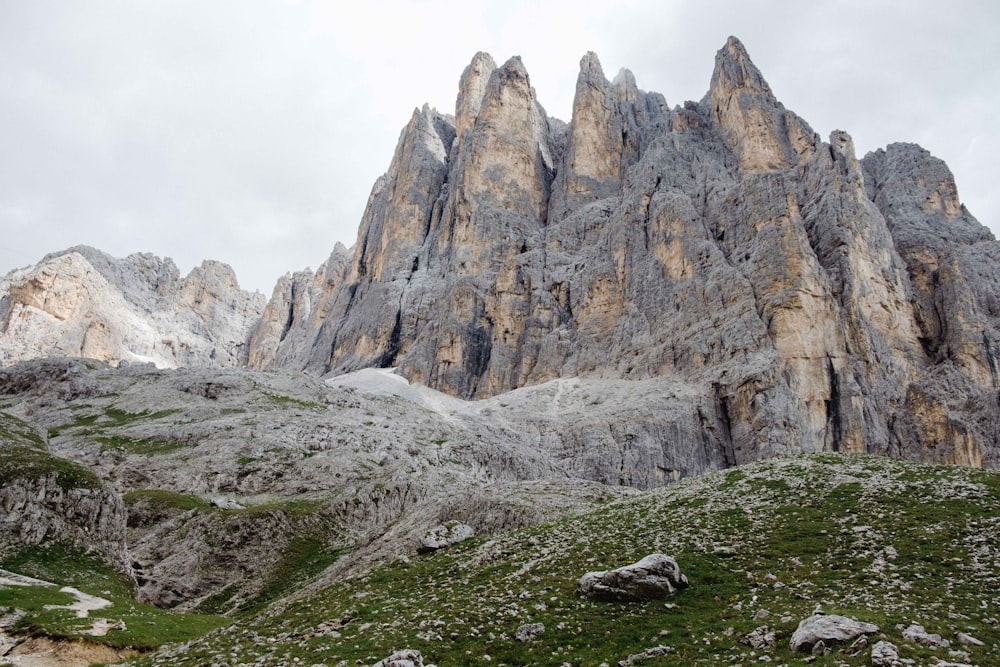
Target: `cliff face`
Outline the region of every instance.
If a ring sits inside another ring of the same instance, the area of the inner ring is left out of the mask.
[[[277,290],[270,309],[281,313],[292,344],[250,351],[259,366],[290,365],[322,373],[338,373],[371,366],[396,367],[406,378],[461,397],[479,398],[565,376],[641,379],[666,376],[697,385],[715,408],[701,419],[726,464],[800,450],[870,451],[940,461],[996,465],[995,394],[998,341],[996,241],[961,205],[948,168],[917,147],[894,145],[858,161],[849,135],[836,130],[826,143],[778,101],[740,42],[732,37],[718,53],[709,91],[704,100],[671,109],[660,94],[642,92],[627,70],[608,81],[594,53],[582,58],[571,124],[547,118],[517,57],[497,68],[489,56],[479,53],[462,75],[455,118],[420,108],[403,131],[389,170],[374,186],[352,257],[324,294],[329,307],[322,317],[297,307],[292,289]]]
[[[37,265],[0,277],[0,365],[8,365],[22,359],[48,355],[78,356],[106,361],[152,362],[161,367],[194,365],[228,367],[247,363],[247,331],[259,319],[264,303],[263,296],[242,291],[230,266],[214,261],[205,261],[182,280],[174,263],[148,254],[134,254],[120,261],[92,248],[79,247],[47,256]]]

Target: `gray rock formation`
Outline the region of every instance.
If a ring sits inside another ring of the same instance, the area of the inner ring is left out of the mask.
[[[47,257],[38,267],[10,274],[0,282],[0,364],[51,353],[108,359],[151,360],[162,366],[237,365],[338,374],[370,367],[395,368],[407,379],[464,399],[489,397],[559,378],[659,380],[686,393],[686,405],[650,406],[637,433],[613,434],[616,447],[633,435],[663,460],[663,479],[782,454],[825,450],[875,453],[937,462],[996,467],[1000,462],[997,357],[1000,352],[1000,246],[961,204],[948,167],[915,145],[895,144],[857,160],[850,136],[837,130],[824,143],[803,120],[782,105],[739,41],[731,37],[719,52],[705,98],[670,108],[662,95],[642,91],[626,69],[609,81],[593,52],[581,59],[571,122],[548,118],[518,57],[499,66],[480,52],[461,75],[454,117],[425,106],[416,110],[402,132],[388,170],[373,186],[353,250],[338,246],[318,271],[289,274],[280,279],[268,304],[239,290],[228,267],[208,262],[182,281],[172,263],[144,254],[117,261],[86,247]]]
[[[777,635],[775,630],[765,625],[756,628],[744,637],[743,642],[751,647],[758,650],[773,647],[777,642]]]
[[[77,356],[107,361],[150,362],[162,367],[193,366],[229,367],[246,364],[248,330],[259,320],[264,303],[263,296],[240,290],[231,267],[216,261],[205,261],[182,280],[174,263],[148,254],[134,254],[120,261],[94,249],[81,246],[47,256],[37,265],[0,277],[0,365],[9,365],[21,359],[50,355]]]
[[[859,621],[838,615],[826,615],[817,613],[801,621],[792,636],[790,642],[791,648],[796,651],[807,652],[815,652],[815,646],[821,642],[827,647],[831,644],[851,642],[861,636],[878,632],[880,628],[873,624]]]
[[[423,658],[420,652],[412,649],[402,649],[404,650],[395,651],[390,655],[374,664],[373,667],[435,667],[432,665],[424,665]]]
[[[701,102],[670,108],[660,94],[642,92],[627,70],[608,82],[594,53],[582,58],[571,123],[546,118],[519,58],[497,67],[489,56],[478,54],[462,76],[455,117],[419,108],[403,132],[389,170],[374,186],[353,253],[320,318],[298,304],[286,279],[272,302],[281,331],[297,332],[276,356],[273,336],[252,341],[250,356],[259,367],[282,366],[335,374],[367,367],[394,367],[409,379],[461,398],[482,398],[558,378],[664,379],[692,390],[697,408],[657,420],[702,440],[713,468],[784,453],[825,450],[878,453],[941,462],[996,466],[1000,460],[996,429],[996,371],[1000,245],[961,205],[948,168],[917,147],[896,144],[858,160],[849,135],[838,130],[824,143],[803,120],[781,105],[740,42],[732,37],[718,53],[708,93]]]
[[[530,624],[525,624],[518,627],[514,634],[515,640],[522,642],[527,642],[535,640],[545,632],[545,626],[541,623],[532,623]]]
[[[0,556],[7,556],[23,547],[45,546],[57,543],[74,547],[83,552],[95,550],[110,564],[130,576],[132,568],[126,545],[126,510],[119,495],[89,470],[77,464],[53,455],[47,450],[41,437],[27,423],[0,411],[0,536]]]
[[[578,592],[585,597],[598,600],[621,602],[643,601],[665,597],[688,585],[687,577],[681,573],[678,565],[673,558],[660,554],[650,554],[637,562],[614,570],[586,573],[579,581]]]

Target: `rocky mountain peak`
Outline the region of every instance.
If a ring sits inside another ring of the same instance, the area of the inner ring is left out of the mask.
[[[263,310],[264,297],[241,290],[232,268],[220,262],[208,259],[182,280],[174,261],[139,252],[120,260],[91,248],[79,247],[49,255],[38,265],[10,273],[0,281],[0,365],[8,365],[21,359],[52,354],[87,357],[105,361],[152,362],[161,367],[188,365],[233,366],[246,363],[246,333]]]
[[[954,421],[962,410],[926,384],[941,373],[928,359],[945,359],[971,387],[991,387],[997,308],[959,276],[954,252],[941,252],[923,273],[898,240],[938,218],[962,225],[953,189],[933,163],[895,148],[859,163],[849,134],[835,131],[827,144],[779,102],[739,41],[731,38],[719,52],[706,100],[670,110],[660,94],[643,92],[626,69],[609,82],[595,53],[582,56],[570,124],[546,118],[519,57],[499,67],[479,53],[461,78],[455,124],[457,140],[446,156],[448,118],[424,116],[423,131],[410,121],[386,177],[373,190],[353,259],[323,324],[316,324],[305,366],[327,373],[390,365],[410,379],[462,397],[484,397],[560,377],[669,378],[694,384],[712,407],[701,407],[710,458],[730,462],[801,449],[900,452],[925,441],[911,408]],[[947,461],[978,461],[992,434],[948,436]],[[961,288],[947,326],[934,325],[943,293],[927,276],[946,274]],[[895,414],[895,421],[872,420],[871,414]],[[908,295],[923,294],[916,308]]]
[[[598,55],[592,51],[588,51],[580,60],[580,73],[577,82],[578,87],[584,82],[594,81],[595,85],[600,88],[607,87],[607,82]]]
[[[731,36],[717,54],[709,92],[712,118],[729,147],[737,156],[744,171],[767,171],[787,168],[803,163],[815,150],[820,140],[806,122],[787,110],[777,100],[760,72],[752,62],[741,42]]]
[[[730,36],[723,47],[717,53],[715,59],[715,66],[711,81],[711,88],[726,91],[737,90],[758,93],[773,99],[775,97],[760,71],[751,60],[746,48],[738,38]]]
[[[463,72],[460,79],[455,114],[455,129],[458,136],[471,129],[479,113],[487,85],[493,72],[497,67],[495,61],[488,53],[478,52]]]

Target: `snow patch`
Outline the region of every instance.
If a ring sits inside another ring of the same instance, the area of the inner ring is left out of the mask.
[[[112,602],[106,599],[84,593],[73,587],[65,586],[60,589],[60,592],[70,594],[77,598],[77,601],[68,605],[45,605],[45,609],[67,609],[75,612],[77,618],[84,618],[88,617],[90,611],[94,611],[112,606]]]
[[[418,383],[411,384],[407,379],[395,373],[395,368],[368,368],[338,376],[326,380],[327,385],[338,388],[352,388],[369,394],[397,397],[439,414],[447,420],[454,421],[459,414],[469,411],[470,402],[462,400],[437,391]]]

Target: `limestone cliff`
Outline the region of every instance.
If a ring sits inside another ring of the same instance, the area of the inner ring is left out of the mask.
[[[230,266],[214,261],[205,261],[182,280],[174,263],[148,254],[134,254],[120,261],[86,246],[48,255],[37,265],[0,277],[0,365],[7,365],[26,358],[49,355],[77,356],[109,361],[152,362],[161,367],[198,365],[228,367],[247,363],[247,331],[259,319],[264,303],[263,296],[242,291]]]
[[[303,332],[288,362],[262,362],[334,374],[372,366],[395,367],[409,379],[464,398],[480,398],[561,377],[671,378],[698,386],[715,408],[700,418],[722,465],[783,453],[820,450],[866,451],[996,466],[998,437],[989,422],[995,410],[997,334],[997,242],[961,205],[948,168],[916,147],[893,146],[858,161],[849,135],[836,130],[825,143],[805,121],[782,106],[738,39],[730,38],[718,53],[708,93],[702,101],[669,108],[662,95],[641,91],[627,70],[608,81],[595,54],[582,58],[570,124],[546,117],[518,57],[497,68],[491,57],[479,53],[462,76],[454,118],[423,107],[404,129],[389,171],[374,186],[354,250],[322,320],[311,313],[304,329],[287,286],[275,293],[289,330]],[[265,360],[274,353],[251,344],[251,358]]]

